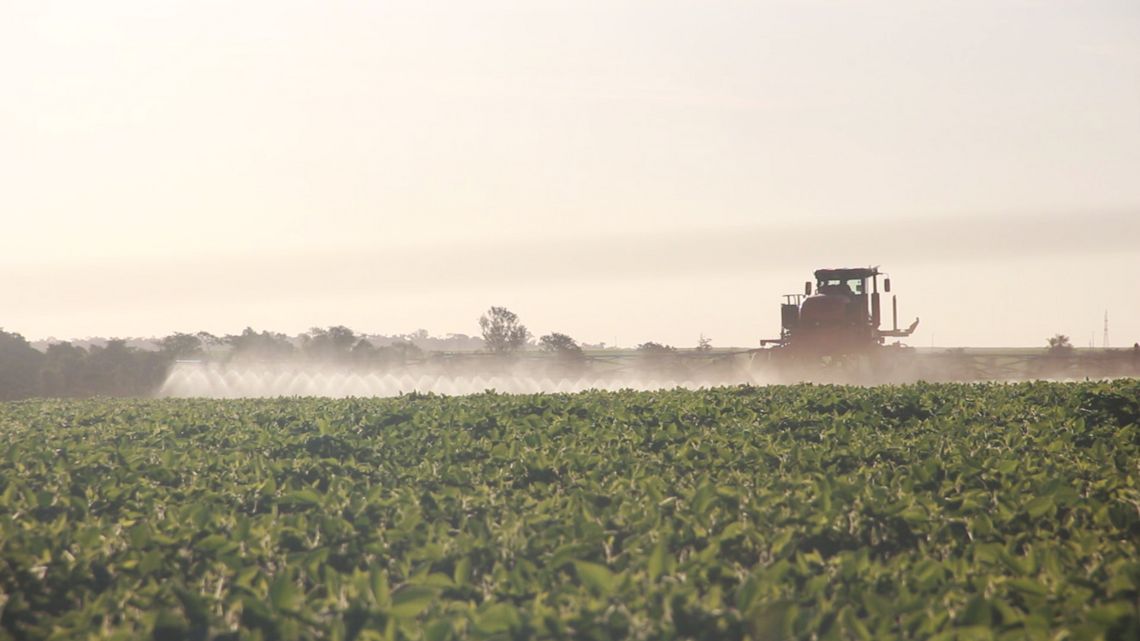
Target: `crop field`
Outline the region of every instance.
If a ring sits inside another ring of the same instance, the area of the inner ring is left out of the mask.
[[[18,402],[0,407],[0,639],[511,639],[1140,639],[1140,381],[1108,383],[954,384],[867,388],[819,386],[726,387],[713,390],[448,397],[413,394],[391,399],[119,400]]]

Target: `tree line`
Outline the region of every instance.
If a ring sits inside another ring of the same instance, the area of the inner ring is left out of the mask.
[[[0,400],[14,400],[38,396],[68,398],[98,396],[132,397],[152,395],[163,383],[172,365],[179,360],[251,361],[304,359],[316,362],[378,367],[401,365],[424,357],[425,352],[410,341],[394,341],[387,345],[375,345],[345,326],[314,328],[295,339],[280,333],[247,328],[239,334],[217,337],[207,333],[176,333],[156,341],[153,351],[130,346],[125,339],[111,339],[102,344],[80,345],[67,341],[51,343],[41,352],[20,334],[0,329]]]
[[[105,345],[79,346],[66,342],[51,344],[42,352],[36,349],[20,334],[0,330],[0,400],[14,400],[33,397],[142,396],[152,392],[164,379],[172,359],[162,352],[141,350],[127,346],[126,341],[119,339],[108,340]]]
[[[432,341],[423,330],[401,337],[384,337],[386,344],[378,344],[344,326],[314,328],[296,337],[247,327],[239,334],[216,336],[206,332],[173,334],[152,342],[153,350],[132,346],[123,338],[85,345],[67,341],[51,343],[41,350],[18,333],[0,330],[0,401],[37,397],[69,398],[98,396],[133,397],[152,395],[160,388],[171,368],[178,361],[240,362],[302,360],[315,363],[368,368],[392,368],[422,361],[433,354],[415,343]],[[502,307],[491,307],[479,320],[482,338],[452,335],[443,343],[476,344],[491,353],[506,357],[521,350],[537,348],[572,364],[586,361],[580,343],[564,333],[546,334],[533,343],[531,334],[514,313]]]
[[[546,354],[563,371],[572,373],[585,367],[588,359],[581,343],[565,333],[554,332],[535,338],[515,313],[506,308],[493,306],[479,318],[480,338],[455,333],[443,339],[428,337],[426,330],[395,337],[380,337],[377,342],[344,326],[316,327],[296,337],[247,327],[239,334],[216,336],[207,332],[175,333],[149,343],[152,349],[138,348],[124,339],[112,339],[85,345],[71,341],[53,342],[41,350],[19,334],[0,329],[0,401],[37,397],[69,398],[98,396],[135,397],[152,395],[161,387],[173,365],[179,361],[243,362],[301,360],[314,363],[377,369],[400,367],[430,359],[435,352],[421,348],[420,343],[435,346],[457,345],[469,352],[472,346],[506,359],[523,350],[537,350]],[[661,369],[674,359],[676,348],[649,341],[636,347],[645,362]],[[702,336],[697,351],[711,350],[709,340]]]

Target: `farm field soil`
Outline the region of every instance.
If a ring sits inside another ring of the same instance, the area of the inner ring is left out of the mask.
[[[869,388],[806,386],[545,395],[407,396],[391,399],[149,400],[39,401],[0,404],[0,639],[509,639],[1140,639],[1140,381],[1108,383],[951,384]]]

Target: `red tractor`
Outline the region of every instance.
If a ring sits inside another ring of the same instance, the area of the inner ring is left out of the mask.
[[[906,329],[898,329],[897,298],[892,296],[893,329],[881,329],[881,310],[878,278],[883,277],[883,291],[888,294],[891,290],[890,279],[876,267],[862,268],[820,269],[815,271],[815,294],[810,280],[805,283],[804,293],[785,295],[785,303],[781,305],[781,338],[762,340],[761,345],[776,345],[782,354],[807,360],[824,359],[838,359],[870,353],[884,345],[886,338],[900,338],[912,335],[918,324],[918,318]]]

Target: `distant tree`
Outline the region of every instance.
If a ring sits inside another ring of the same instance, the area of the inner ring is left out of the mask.
[[[470,336],[460,333],[449,333],[445,337],[434,340],[434,345],[445,351],[452,351],[456,350],[465,351],[484,349],[485,343],[481,337],[474,336]],[[416,343],[422,347],[425,345]]]
[[[202,357],[202,338],[198,335],[182,333],[176,333],[165,337],[159,341],[160,352],[169,360],[174,360],[198,358]]]
[[[409,334],[402,335],[399,337],[408,342],[417,343],[425,341],[429,338],[429,334],[427,330],[421,328]]]
[[[205,331],[198,331],[195,335],[200,341],[201,348],[204,352],[216,347],[221,346],[226,344],[226,339],[223,337],[219,337]]]
[[[1071,352],[1073,347],[1068,336],[1063,334],[1057,334],[1047,340],[1049,352],[1052,354],[1065,354]]]
[[[573,338],[565,334],[556,332],[540,337],[539,342],[540,349],[546,352],[550,352],[563,356],[574,356],[579,357],[584,355],[582,348]]]
[[[638,354],[639,365],[645,372],[655,375],[661,375],[676,376],[681,374],[683,370],[681,361],[678,357],[678,350],[672,346],[650,341],[638,345],[636,349]]]
[[[286,358],[294,354],[295,350],[293,345],[284,334],[268,332],[268,331],[257,332],[248,326],[240,335],[227,335],[223,340],[231,346],[230,357],[245,359],[279,359]]]
[[[637,351],[644,355],[668,355],[676,353],[676,348],[666,345],[651,341],[640,344],[636,348]]]
[[[540,337],[539,342],[540,350],[553,355],[551,366],[551,374],[561,376],[573,376],[581,373],[587,366],[587,358],[580,344],[568,335],[556,332]]]
[[[61,342],[48,345],[43,358],[40,380],[40,395],[48,397],[80,397],[89,395],[93,392],[88,382],[88,350],[68,342]]]
[[[354,331],[344,326],[331,326],[326,329],[313,327],[308,333],[302,335],[302,341],[303,349],[307,356],[322,360],[345,360],[360,339]]]
[[[702,333],[699,338],[698,344],[696,349],[700,352],[708,352],[712,350],[711,338],[704,336]]]
[[[39,391],[40,369],[44,355],[33,347],[21,334],[0,330],[0,401],[22,399],[36,395]]]
[[[159,387],[165,378],[168,361],[159,353],[139,350],[128,345],[125,339],[109,339],[104,346],[94,346],[89,349],[86,367],[86,382],[94,394],[120,397],[145,396],[150,394]]]
[[[390,344],[378,349],[378,360],[381,364],[388,365],[404,365],[411,361],[421,360],[424,356],[424,351],[415,344],[409,341],[395,341]]]
[[[348,353],[349,358],[354,364],[361,365],[370,365],[377,361],[380,351],[372,342],[364,338],[359,338],[352,346]]]
[[[503,307],[496,307],[492,306],[479,320],[485,345],[493,353],[505,354],[518,350],[525,346],[530,334],[526,327],[520,323],[517,315]]]
[[[352,346],[350,351],[355,354],[370,354],[375,352],[377,348],[373,343],[365,338],[359,338]]]
[[[88,372],[96,394],[110,396],[124,396],[131,386],[130,381],[131,377],[130,366],[132,348],[128,347],[123,339],[111,339],[101,346],[92,346],[89,351],[88,365]]]

